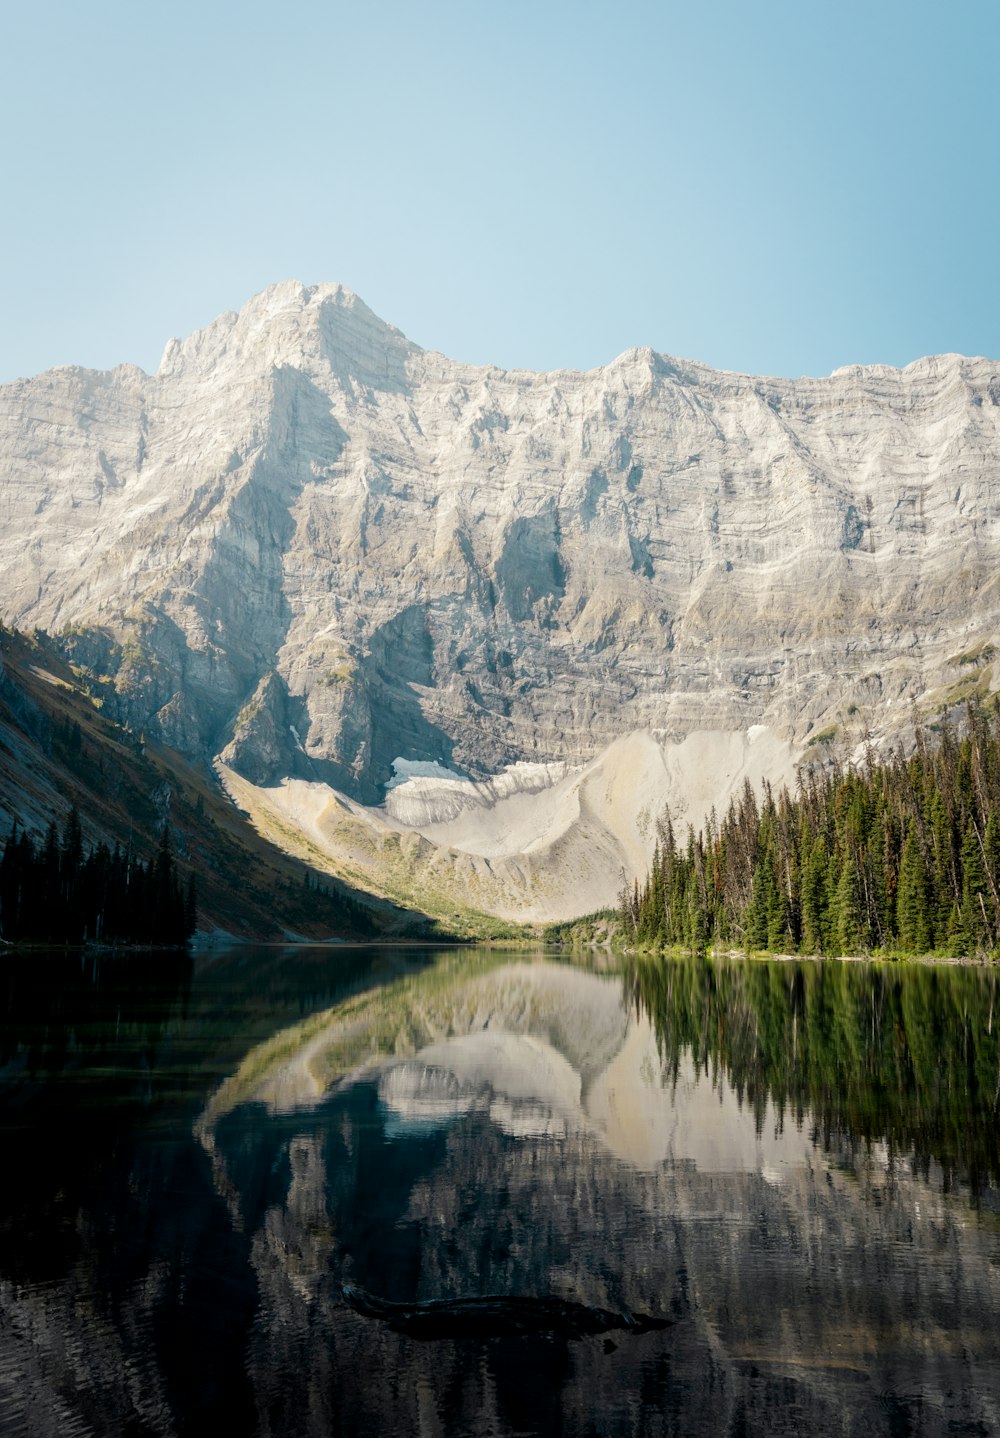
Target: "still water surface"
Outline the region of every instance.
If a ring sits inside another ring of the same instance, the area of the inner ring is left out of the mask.
[[[983,1434],[1000,1432],[1000,1055],[995,970],[674,960],[607,975],[540,955],[464,950],[241,949],[190,960],[5,959],[0,970],[0,1123],[5,1161],[0,1214],[0,1433],[29,1435],[221,1433],[282,1435],[623,1434]],[[397,1303],[489,1295],[563,1299],[674,1322],[649,1332],[498,1334],[421,1340],[345,1303],[345,1282]]]

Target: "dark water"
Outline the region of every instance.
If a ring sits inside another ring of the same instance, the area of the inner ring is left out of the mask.
[[[670,961],[607,976],[535,956],[462,951],[238,950],[192,961],[4,960],[0,975],[0,1123],[4,1156],[0,1227],[0,1434],[230,1434],[979,1434],[1000,1432],[1000,1062],[996,972],[978,969]],[[507,1334],[422,1341],[344,1303],[344,1282],[399,1303],[486,1295],[548,1297],[674,1321],[650,1332]]]

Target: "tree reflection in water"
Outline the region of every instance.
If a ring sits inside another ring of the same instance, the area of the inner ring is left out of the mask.
[[[975,1204],[1000,1180],[1000,1049],[997,971],[991,967],[830,962],[718,961],[702,957],[632,960],[624,980],[632,1003],[651,1018],[664,1066],[673,1072],[687,1053],[699,1072],[724,1075],[741,1101],[753,1106],[760,1122],[769,1100],[780,1118],[806,1124],[820,1145],[886,1143],[891,1158],[906,1157],[927,1177],[932,1161],[941,1167],[943,1187],[965,1184]]]

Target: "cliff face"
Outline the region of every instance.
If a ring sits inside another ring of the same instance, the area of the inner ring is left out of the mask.
[[[825,379],[759,380],[633,349],[600,370],[542,375],[466,366],[418,349],[341,287],[280,284],[166,352],[159,372],[58,370],[0,389],[0,609],[9,623],[61,633],[76,663],[113,677],[120,716],[186,752],[215,756],[257,787],[290,777],[378,805],[394,775],[425,784],[387,817],[404,830],[454,819],[456,793],[433,783],[489,779],[514,764],[531,763],[526,790],[539,790],[539,763],[579,768],[634,731],[650,731],[661,748],[703,732],[742,736],[765,728],[782,751],[769,767],[779,777],[817,733],[833,727],[847,753],[870,731],[878,739],[908,721],[911,700],[932,705],[990,680],[990,644],[998,629],[1000,367],[982,358],[930,357],[906,368],[854,367]],[[458,809],[480,802],[469,788]]]

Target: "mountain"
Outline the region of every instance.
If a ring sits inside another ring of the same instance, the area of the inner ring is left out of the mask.
[[[212,760],[233,798],[291,849],[402,899],[429,892],[511,917],[564,917],[612,900],[621,872],[645,866],[660,811],[694,823],[750,780],[790,778],[802,757],[850,755],[912,729],[912,718],[993,686],[991,660],[1000,624],[1000,364],[944,355],[905,367],[853,366],[822,379],[752,379],[637,348],[591,372],[538,374],[465,365],[418,348],[341,286],[275,285],[185,341],[170,341],[157,374],[63,368],[0,388],[0,614],[17,628],[47,630],[116,720],[194,760]]]
[[[320,878],[308,855],[292,859],[270,835],[256,831],[246,814],[229,802],[209,770],[156,740],[128,731],[103,712],[49,637],[0,630],[0,813],[38,837],[53,819],[61,832],[72,807],[81,817],[85,850],[101,843],[129,852],[142,864],[154,857],[165,824],[183,882],[195,874],[199,925],[203,939],[214,942],[221,937],[325,940],[332,935],[363,940],[401,940],[503,933],[499,923],[441,926],[416,913],[361,895],[335,878]],[[0,912],[0,941],[7,937],[4,915]]]

